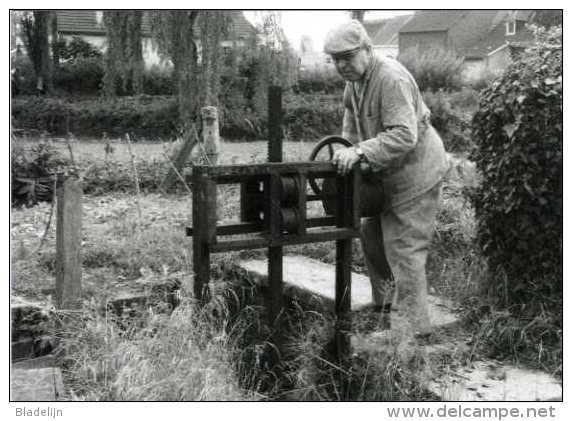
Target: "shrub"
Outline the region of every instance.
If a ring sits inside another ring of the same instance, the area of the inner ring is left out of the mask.
[[[337,73],[333,66],[330,68],[325,68],[321,69],[317,68],[306,70],[300,73],[295,90],[299,93],[317,93],[332,94],[337,93],[342,94],[345,86],[345,82]]]
[[[36,204],[41,201],[51,201],[53,195],[54,181],[53,177],[58,172],[64,169],[68,163],[55,149],[50,143],[38,143],[27,150],[23,147],[17,144],[13,144],[11,148],[11,202],[13,206],[31,206]]]
[[[473,158],[482,175],[482,184],[472,193],[478,221],[478,239],[483,252],[488,259],[491,274],[491,288],[498,292],[498,287],[503,286],[503,304],[545,304],[550,296],[561,296],[562,268],[562,163],[562,49],[549,47],[541,43],[529,50],[511,65],[503,76],[481,94],[480,107],[473,120],[473,135],[477,145]],[[502,275],[504,285],[496,285],[492,280]]]
[[[22,56],[15,59],[12,64],[12,96],[23,95],[31,95],[37,93],[36,86],[35,73],[31,62],[27,56]]]
[[[454,108],[451,104],[451,95],[441,90],[435,93],[428,91],[423,93],[424,101],[431,111],[431,123],[442,137],[446,150],[450,152],[469,152],[473,146],[470,130],[470,123],[472,115],[471,111],[464,111],[460,108]]]
[[[399,55],[398,59],[411,73],[417,82],[420,90],[425,91],[429,90],[436,91],[440,89],[449,90],[458,90],[462,85],[462,67],[463,59],[452,52],[437,48],[428,49],[422,52],[417,48],[410,48]]]
[[[170,97],[151,97],[142,95],[137,97],[127,97],[108,99],[90,99],[75,101],[70,99],[27,97],[13,99],[12,104],[13,127],[25,129],[35,129],[57,135],[64,135],[70,132],[79,135],[89,135],[102,136],[104,132],[111,136],[121,137],[128,132],[136,137],[143,138],[172,137],[176,132],[176,125],[178,121],[176,98]]]
[[[55,90],[61,93],[76,95],[94,95],[98,94],[102,83],[104,72],[104,65],[101,57],[93,56],[95,57],[81,57],[62,63],[54,73],[53,80]]]
[[[87,169],[83,178],[83,190],[85,194],[105,194],[112,191],[127,192],[135,192],[133,172],[131,163],[114,161],[105,164],[97,163],[90,164],[86,163]],[[169,170],[168,162],[156,160],[150,161],[137,161],[137,171],[140,190],[146,193],[158,191],[161,183]]]
[[[288,137],[292,140],[308,139],[317,140],[326,135],[337,133],[341,133],[343,117],[343,107],[341,97],[337,98],[318,96],[305,96],[299,95],[286,105],[286,112],[284,118],[284,124]]]
[[[148,95],[173,95],[175,91],[173,81],[172,72],[168,69],[164,69],[158,66],[153,66],[144,70],[143,77],[143,92]]]
[[[102,57],[102,52],[91,44],[80,37],[73,37],[71,41],[67,42],[66,40],[60,40],[57,47],[59,52],[60,59],[62,62],[71,61],[79,59],[100,58]]]

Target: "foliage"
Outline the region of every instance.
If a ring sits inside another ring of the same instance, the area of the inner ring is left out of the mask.
[[[104,63],[101,57],[95,56],[88,57],[78,56],[78,58],[71,60],[62,62],[57,68],[53,76],[54,89],[58,94],[79,95],[97,95],[101,88],[104,76]]]
[[[316,68],[312,69],[308,69],[300,73],[297,83],[295,87],[296,92],[303,93],[317,93],[332,94],[337,93],[341,96],[342,93],[345,86],[345,81],[343,80],[332,66],[331,68],[324,68],[320,69]]]
[[[96,58],[101,58],[103,55],[99,49],[95,47],[90,43],[75,35],[69,42],[64,39],[58,40],[58,49],[60,60],[65,62],[65,61],[81,59]]]
[[[316,141],[324,136],[335,133],[340,133],[343,119],[343,107],[341,101],[337,98],[306,95],[298,95],[291,98],[286,104],[287,111],[284,117],[284,126],[287,137],[291,140],[312,140]]]
[[[11,145],[11,200],[12,206],[31,206],[36,204],[41,201],[51,201],[54,191],[54,178],[57,172],[62,171],[68,162],[64,160],[51,144],[43,142],[33,146],[28,150],[16,144]]]
[[[273,85],[282,87],[284,92],[288,91],[295,83],[295,65],[296,61],[294,53],[281,29],[280,16],[277,12],[265,12],[262,16],[262,22],[256,26],[257,34],[253,34],[246,47],[242,49],[238,58],[239,75],[246,78],[245,96],[247,100],[247,105],[257,116],[266,116],[268,108],[268,88]]]
[[[174,95],[175,91],[173,82],[172,69],[164,68],[157,66],[151,66],[150,68],[146,69],[143,75],[143,90],[145,95]]]
[[[473,199],[478,221],[478,240],[484,254],[488,259],[492,279],[502,277],[506,280],[500,285],[492,280],[489,286],[495,291],[503,290],[504,305],[523,304],[534,307],[554,294],[561,294],[562,270],[562,176],[562,49],[554,45],[559,35],[559,30],[538,33],[540,41],[512,64],[503,76],[481,94],[480,107],[473,120],[473,136],[478,146],[473,157],[482,176],[482,184],[474,191]]]
[[[208,104],[216,104],[218,100],[222,70],[220,64],[222,57],[220,45],[221,37],[227,34],[231,21],[228,12],[216,11],[200,11],[196,10],[182,11],[156,11],[150,12],[151,27],[154,41],[162,58],[172,63],[174,84],[178,99],[179,121],[183,131],[188,133],[190,123],[199,121],[199,108]],[[202,45],[201,60],[199,63],[199,53],[196,36],[199,28]]]
[[[51,78],[52,68],[48,38],[48,24],[50,17],[50,12],[43,10],[36,10],[32,12],[25,12],[22,16],[21,21],[24,37],[24,43],[33,66],[36,78],[36,87],[41,94],[51,90],[52,86],[52,82]]]
[[[415,79],[421,91],[437,91],[441,89],[448,91],[460,89],[462,82],[462,68],[463,58],[458,56],[453,52],[438,48],[433,48],[421,51],[416,47],[407,50],[399,54],[398,60],[408,69]]]
[[[538,25],[542,26],[546,28],[550,28],[556,26],[562,27],[563,17],[563,11],[556,9],[548,9],[544,10],[536,10],[533,22]]]
[[[435,92],[427,91],[423,93],[424,101],[431,111],[431,122],[434,127],[441,136],[443,140],[446,150],[450,152],[466,152],[471,150],[473,146],[470,130],[472,113],[465,111],[461,108],[453,107],[451,103],[451,95],[441,90]]]
[[[176,136],[177,108],[176,99],[171,97],[158,97],[141,96],[107,99],[88,99],[80,100],[52,98],[23,97],[12,99],[12,126],[22,129],[45,131],[57,135],[65,135],[70,132],[80,135],[94,135],[101,136],[105,133],[111,136],[122,136],[127,133],[132,133],[135,137],[154,138],[160,137],[167,138]]]
[[[132,193],[134,190],[134,185],[131,173],[132,169],[131,163],[112,161],[104,164],[94,162],[88,165],[88,168],[83,178],[83,190],[85,194],[102,195],[113,191],[115,192]],[[168,163],[163,160],[147,160],[136,162],[139,185],[142,192],[146,193],[158,191],[163,180],[167,174],[169,167]]]
[[[106,30],[107,44],[105,59],[104,92],[109,96],[138,94],[142,92],[142,75],[144,66],[142,50],[142,41],[141,28],[143,11],[139,10],[123,11],[116,11],[106,10],[103,17]]]

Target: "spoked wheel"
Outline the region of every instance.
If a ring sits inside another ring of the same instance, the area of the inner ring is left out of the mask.
[[[326,136],[316,144],[309,157],[309,161],[330,161],[332,160],[336,149],[343,147],[349,147],[353,144],[348,140],[340,136],[333,135],[331,136]],[[322,194],[322,186],[318,183],[316,178],[309,178],[309,184],[316,195],[321,196]]]
[[[336,184],[335,179],[331,178],[324,179],[309,177],[308,181],[312,190],[317,196],[321,197],[325,213],[329,215],[335,215],[336,203],[335,197],[336,193]],[[314,161],[332,161],[336,149],[345,148],[353,145],[350,141],[340,136],[333,135],[326,137],[319,141],[310,154],[309,160]]]
[[[375,216],[380,214],[384,208],[384,199],[383,184],[380,177],[370,173],[363,176],[360,188],[360,216]],[[329,215],[335,215],[336,203],[336,182],[334,178],[329,178],[323,179],[310,177],[308,181],[314,193],[321,198],[325,212]],[[343,137],[334,135],[323,138],[314,148],[309,156],[310,161],[325,160],[331,161],[334,155],[336,149],[354,146],[351,142]],[[362,175],[365,169],[362,166]]]

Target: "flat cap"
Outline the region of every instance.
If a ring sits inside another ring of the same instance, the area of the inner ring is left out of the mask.
[[[345,53],[357,49],[366,45],[371,45],[371,41],[363,25],[358,20],[351,20],[351,21],[338,26],[327,33],[324,44],[324,52],[331,55],[336,55]]]

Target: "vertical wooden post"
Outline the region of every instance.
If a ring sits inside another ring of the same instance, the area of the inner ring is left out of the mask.
[[[204,148],[208,161],[209,165],[217,165],[219,160],[220,148],[219,121],[218,123],[218,111],[216,107],[210,106],[201,108],[203,142]]]
[[[307,178],[305,173],[301,172],[296,176],[296,182],[298,185],[298,192],[299,192],[297,204],[298,215],[299,219],[298,223],[297,234],[301,236],[305,235],[306,233],[307,205],[306,207],[307,197],[306,191],[307,187]]]
[[[56,251],[56,308],[61,309],[77,309],[81,307],[81,282],[82,274],[81,251],[82,190],[80,182],[76,179],[58,176],[57,201]]]
[[[351,307],[351,271],[352,249],[352,239],[336,240],[336,258],[335,301],[336,323],[335,335],[336,349],[339,360],[345,360],[350,354],[351,350],[349,334],[351,327],[351,319],[350,315]],[[336,214],[338,227],[351,226],[353,221],[351,217],[352,210],[348,203],[352,200],[350,184],[350,177],[337,177],[337,210]]]
[[[269,162],[282,162],[283,157],[282,142],[283,137],[282,128],[282,88],[279,86],[270,86],[268,93],[268,134],[269,138],[268,157]]]
[[[201,303],[207,302],[210,298],[209,288],[208,286],[210,278],[210,246],[216,242],[216,211],[217,193],[216,182],[208,177],[208,167],[204,166],[195,166],[193,169],[193,193],[192,206],[194,234],[193,243],[194,296]]]
[[[269,140],[268,157],[270,162],[282,162],[282,91],[280,86],[270,86],[268,94],[268,126]],[[283,269],[283,248],[279,246],[268,248],[268,260],[269,288],[267,302],[268,312],[271,323],[274,323],[282,309]],[[280,217],[281,189],[280,174],[272,174],[267,184],[269,195],[269,208],[266,214],[269,224],[271,238],[277,238],[281,236]]]
[[[269,282],[267,300],[267,308],[270,322],[273,323],[279,315],[282,309],[283,271],[283,249],[280,245],[268,248],[268,276]],[[270,237],[277,240],[281,235],[281,220],[280,209],[281,183],[279,174],[271,174],[269,181],[269,198],[268,202],[269,206],[266,216],[268,219],[270,231]]]

